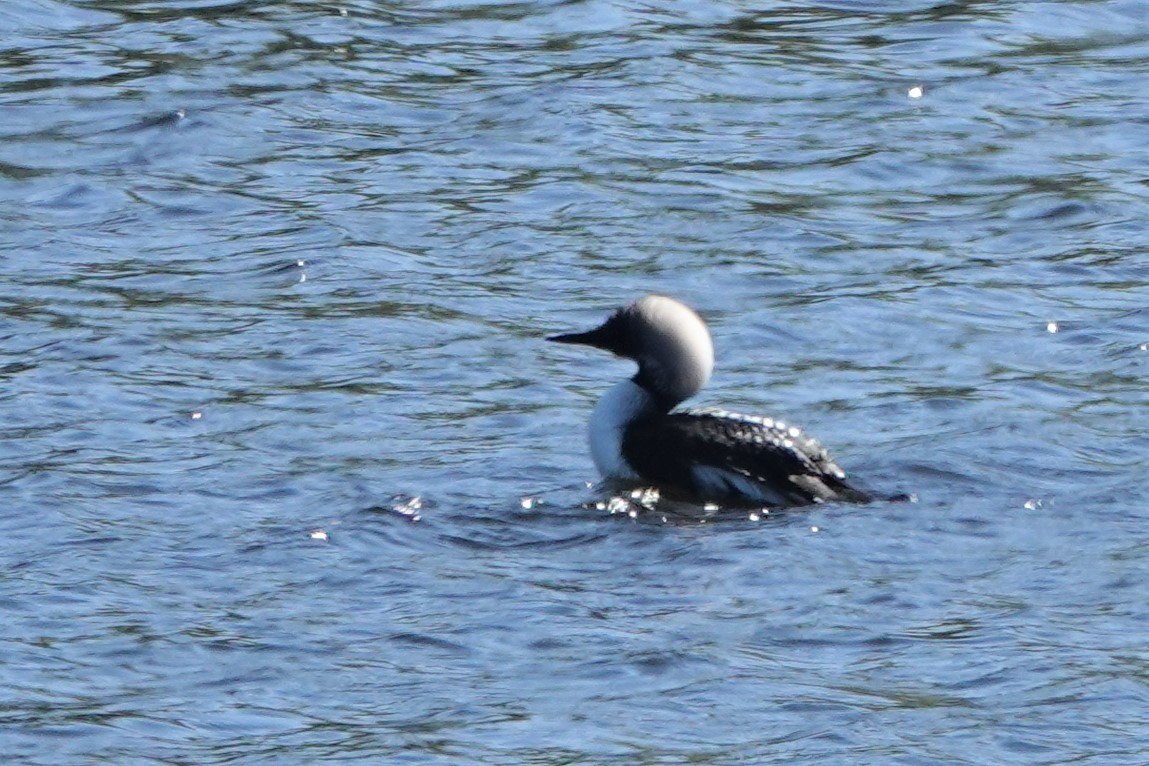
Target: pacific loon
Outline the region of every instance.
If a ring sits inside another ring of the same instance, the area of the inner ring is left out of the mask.
[[[619,309],[600,326],[587,332],[556,335],[546,340],[595,347],[638,362],[638,373],[611,388],[596,405],[590,418],[589,437],[594,464],[605,479],[675,491],[701,500],[782,507],[829,501],[866,502],[872,498],[846,483],[846,474],[817,441],[781,420],[749,416],[715,409],[672,410],[709,382],[715,357],[709,330],[700,316],[687,306],[666,296],[649,295]]]

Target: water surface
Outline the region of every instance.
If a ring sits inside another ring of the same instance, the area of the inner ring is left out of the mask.
[[[1139,761],[1149,717],[1146,494],[1149,247],[1144,94],[1149,86],[1149,6],[1127,1],[789,4],[733,2],[243,3],[174,1],[6,2],[0,16],[0,237],[6,273],[0,292],[0,748],[17,764],[441,763],[446,764],[1107,764]],[[593,399],[631,368],[619,360],[540,342],[549,333],[590,328],[618,304],[652,291],[678,295],[710,319],[719,369],[698,403],[784,417],[818,435],[867,488],[915,494],[917,501],[814,508],[708,521],[606,512],[582,434]]]

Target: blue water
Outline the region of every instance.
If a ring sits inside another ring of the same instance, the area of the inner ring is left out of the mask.
[[[885,764],[1143,764],[1149,744],[1149,478],[1149,308],[1149,158],[1143,93],[1149,92],[1149,5],[1135,1],[946,3],[553,2],[245,3],[192,0],[17,0],[0,6],[0,720],[0,750],[12,764]],[[618,304],[653,291],[679,296],[709,319],[719,355],[712,385],[693,402],[785,418],[816,434],[864,487],[917,500],[753,514],[610,513],[582,435],[593,400],[632,368],[605,355],[541,342],[547,334],[591,328]]]

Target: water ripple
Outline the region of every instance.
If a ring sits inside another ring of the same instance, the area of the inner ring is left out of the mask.
[[[741,2],[588,2],[276,3],[56,0],[1,8],[0,239],[8,268],[0,296],[0,556],[2,745],[12,762],[379,763],[1047,763],[1137,761],[1143,728],[1145,515],[1136,501],[1145,489],[1146,154],[1139,100],[1149,66],[1149,18],[1141,2],[830,4],[760,8]],[[616,304],[653,290],[682,296],[710,319],[720,361],[704,403],[787,418],[814,432],[865,482],[918,500],[729,518],[694,509],[609,514],[582,436],[591,403],[626,364],[556,355],[540,338],[591,323]]]

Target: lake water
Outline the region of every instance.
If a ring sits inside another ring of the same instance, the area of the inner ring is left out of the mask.
[[[11,764],[797,764],[1133,764],[1149,760],[1149,366],[1149,5],[1142,1],[833,3],[711,2],[220,2],[213,0],[7,0],[0,9],[0,607],[0,750]],[[699,308],[714,330],[719,369],[695,402],[787,418],[819,437],[864,487],[917,500],[715,517],[605,511],[583,433],[593,400],[632,367],[604,354],[541,342],[550,333],[591,328],[616,306],[649,292],[670,293]]]

